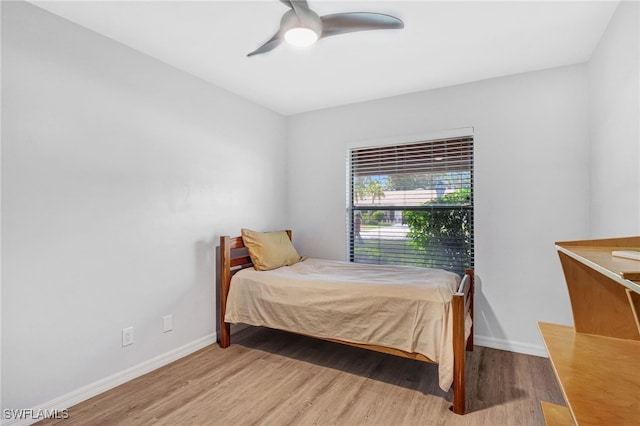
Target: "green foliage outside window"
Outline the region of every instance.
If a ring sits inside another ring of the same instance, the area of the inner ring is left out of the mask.
[[[407,236],[411,245],[425,253],[423,258],[424,266],[429,267],[439,267],[461,273],[465,268],[471,265],[472,254],[471,235],[472,212],[470,208],[470,189],[461,189],[452,193],[446,194],[439,198],[422,204],[429,209],[405,211],[403,219],[409,227],[409,232]]]

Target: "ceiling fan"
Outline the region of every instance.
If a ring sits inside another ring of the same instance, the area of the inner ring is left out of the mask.
[[[386,14],[363,12],[341,13],[319,16],[310,9],[306,0],[279,0],[290,8],[282,17],[279,30],[264,44],[248,54],[249,57],[271,51],[285,40],[290,44],[297,46],[308,46],[314,43],[320,38],[352,32],[383,29],[404,29],[404,24],[400,19]]]

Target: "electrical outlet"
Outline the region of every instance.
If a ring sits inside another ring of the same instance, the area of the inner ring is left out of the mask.
[[[125,347],[133,344],[134,342],[134,328],[132,325],[131,327],[125,328],[122,331],[122,347]]]
[[[167,315],[163,317],[163,332],[167,332],[172,331],[173,327],[172,322],[172,315]]]

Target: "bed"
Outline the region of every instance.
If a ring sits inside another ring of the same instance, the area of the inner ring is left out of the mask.
[[[474,280],[473,271],[469,269],[463,277],[441,270],[400,266],[370,265],[309,258],[269,270],[258,270],[262,266],[257,258],[249,255],[243,237],[221,236],[220,241],[220,276],[219,303],[220,325],[219,344],[223,349],[230,345],[230,323],[240,323],[277,329],[439,365],[439,386],[446,391],[453,387],[452,411],[457,414],[465,414],[465,350],[473,350],[473,308]],[[291,240],[291,231],[287,230],[284,238]]]

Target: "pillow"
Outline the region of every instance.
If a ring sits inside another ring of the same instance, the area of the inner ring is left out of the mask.
[[[243,238],[244,244],[247,248],[255,269],[262,271],[276,269],[282,266],[288,266],[294,264],[304,259],[298,253],[292,243],[286,231],[266,232],[267,233],[253,231],[248,229],[242,229],[241,234]]]

